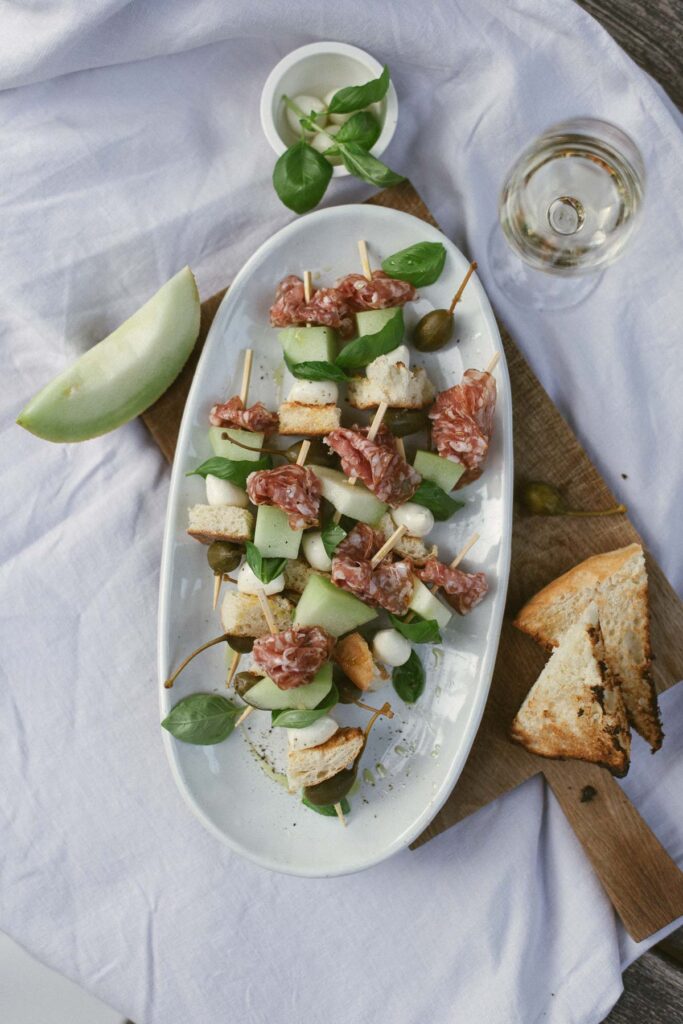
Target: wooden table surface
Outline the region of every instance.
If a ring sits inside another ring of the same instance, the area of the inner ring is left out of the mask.
[[[631,57],[662,85],[679,108],[683,108],[683,0],[604,0],[579,0],[580,5],[602,25]],[[683,1024],[683,928],[640,958],[624,974],[624,993],[603,1024]]]

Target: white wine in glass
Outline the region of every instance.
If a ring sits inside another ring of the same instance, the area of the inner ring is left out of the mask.
[[[634,229],[642,201],[645,175],[641,155],[632,140],[616,126],[597,119],[582,118],[566,121],[549,129],[521,154],[509,173],[502,190],[499,208],[499,220],[489,242],[489,259],[494,279],[505,294],[516,304],[539,309],[563,309],[582,301],[599,283],[599,272],[618,257]]]

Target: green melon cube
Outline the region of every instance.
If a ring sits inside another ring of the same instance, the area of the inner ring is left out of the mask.
[[[441,628],[445,628],[454,614],[438,600],[420,580],[416,580],[410,605],[410,609],[424,619],[434,619]]]
[[[294,364],[306,361],[322,361],[333,362],[337,353],[337,345],[335,332],[332,328],[323,326],[313,326],[308,328],[304,327],[289,327],[279,331],[278,337],[285,354]]]
[[[255,449],[262,448],[265,434],[258,432],[254,432],[233,428],[211,426],[209,430],[209,439],[214,455],[236,461],[257,461],[261,456],[260,451],[249,451],[237,444],[232,444],[231,439]]]
[[[358,334],[360,336],[366,336],[378,333],[393,318],[399,316],[402,318],[402,312],[401,307],[393,307],[380,309],[362,311],[356,314],[356,319]]]
[[[254,707],[263,710],[312,710],[328,695],[333,683],[333,671],[331,662],[327,662],[318,671],[310,683],[305,685],[286,690],[280,689],[269,677],[265,677],[247,690],[243,695],[243,700]]]
[[[353,486],[342,472],[327,467],[311,466],[322,485],[322,494],[341,514],[365,523],[373,525],[378,523],[387,510],[388,506],[380,501],[359,481]]]
[[[413,465],[423,478],[434,483],[446,492],[450,492],[461,477],[465,471],[465,467],[460,463],[442,457],[434,453],[421,450],[416,451]]]
[[[303,531],[290,529],[287,515],[279,508],[274,506],[258,505],[254,536],[254,543],[264,557],[284,558],[293,559],[297,557]]]
[[[309,579],[298,603],[294,618],[294,625],[317,625],[327,630],[331,635],[338,637],[376,618],[378,613],[351,594],[338,588],[325,577],[312,575]]]

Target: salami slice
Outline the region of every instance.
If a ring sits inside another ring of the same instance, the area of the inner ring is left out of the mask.
[[[323,326],[328,326],[338,330],[343,338],[351,337],[354,330],[353,311],[346,299],[334,288],[317,289],[312,295],[310,301],[306,304],[304,284],[301,278],[290,274],[277,285],[275,300],[270,310],[270,321],[272,326],[279,327],[303,325],[308,323]]]
[[[461,615],[465,615],[480,603],[488,591],[488,584],[485,574],[481,572],[470,574],[444,564],[435,559],[430,559],[423,566],[416,568],[415,572],[424,583],[437,585],[444,591],[448,603]]]
[[[335,556],[346,557],[357,560],[370,560],[382,546],[386,540],[383,533],[364,523],[357,523],[342,542],[336,547]]]
[[[432,424],[432,440],[440,456],[454,458],[466,467],[466,471],[457,483],[459,487],[471,482],[481,475],[487,455],[493,427],[496,399],[496,383],[492,375],[484,371],[469,369],[464,374],[461,383],[442,392],[438,395],[429,413]]]
[[[353,310],[358,311],[402,306],[416,297],[416,288],[408,282],[391,278],[379,269],[372,272],[372,278],[369,282],[362,274],[349,274],[337,282],[336,289],[341,296],[346,299]]]
[[[380,607],[395,614],[402,614],[408,609],[414,588],[414,579],[412,565],[409,560],[401,560],[393,562],[389,559],[385,559],[373,570],[370,560],[335,555],[332,561],[331,580],[339,587],[355,595],[362,601],[375,607]]]
[[[324,438],[324,442],[340,456],[342,470],[347,476],[359,478],[380,500],[395,508],[412,498],[422,478],[396,450],[393,437],[386,428],[371,442],[367,436],[367,429],[349,428],[338,428]]]
[[[291,689],[310,683],[317,671],[330,659],[336,640],[320,626],[300,626],[258,638],[254,643],[253,652],[253,662],[283,690]]]
[[[240,396],[233,396],[227,403],[214,405],[210,411],[209,417],[211,425],[221,427],[233,427],[254,432],[272,433],[278,429],[279,423],[277,414],[271,412],[259,401],[249,408],[245,408]]]
[[[290,527],[295,530],[318,524],[321,493],[321,483],[313,471],[307,467],[295,465],[285,465],[272,469],[254,472],[247,478],[247,493],[250,500],[257,505],[263,504],[279,507],[287,514]]]

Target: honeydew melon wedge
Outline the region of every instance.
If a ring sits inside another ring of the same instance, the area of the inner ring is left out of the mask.
[[[409,607],[424,619],[435,619],[440,628],[446,628],[453,614],[442,602],[438,600],[420,580],[416,580],[411,601]]]
[[[361,483],[357,481],[354,487],[342,472],[327,467],[317,466],[310,467],[321,481],[323,497],[329,501],[340,513],[362,522],[372,525],[377,524],[389,507],[380,501]]]
[[[288,518],[285,512],[274,506],[260,505],[258,509],[254,534],[254,543],[264,557],[294,559],[298,556],[303,530],[293,530],[289,525]]]
[[[245,445],[252,449],[258,449],[263,446],[265,434],[261,432],[253,432],[240,429],[211,426],[209,430],[209,439],[214,455],[236,461],[256,461],[262,456],[258,450],[250,451],[240,445]],[[233,441],[240,442],[234,445]]]
[[[465,471],[465,466],[457,462],[423,450],[418,450],[415,455],[414,468],[424,478],[434,483],[446,492],[451,491],[459,480]]]
[[[293,625],[317,625],[327,630],[331,635],[338,637],[376,618],[378,613],[351,594],[337,587],[323,576],[311,575],[307,582],[296,609]]]
[[[75,442],[89,439],[111,431],[138,415],[155,402],[177,377],[191,353],[199,333],[200,317],[200,301],[194,277],[188,266],[164,284],[151,299],[111,334],[88,351],[47,385],[26,405],[17,420],[20,425],[41,438],[55,442]]]
[[[291,327],[280,330],[278,337],[285,354],[294,364],[306,361],[334,361],[337,351],[336,333],[330,328],[323,326],[312,327]]]
[[[241,697],[244,701],[254,707],[263,710],[312,710],[326,697],[332,687],[333,680],[332,665],[328,662],[320,668],[310,683],[283,691],[267,676],[248,689]]]

